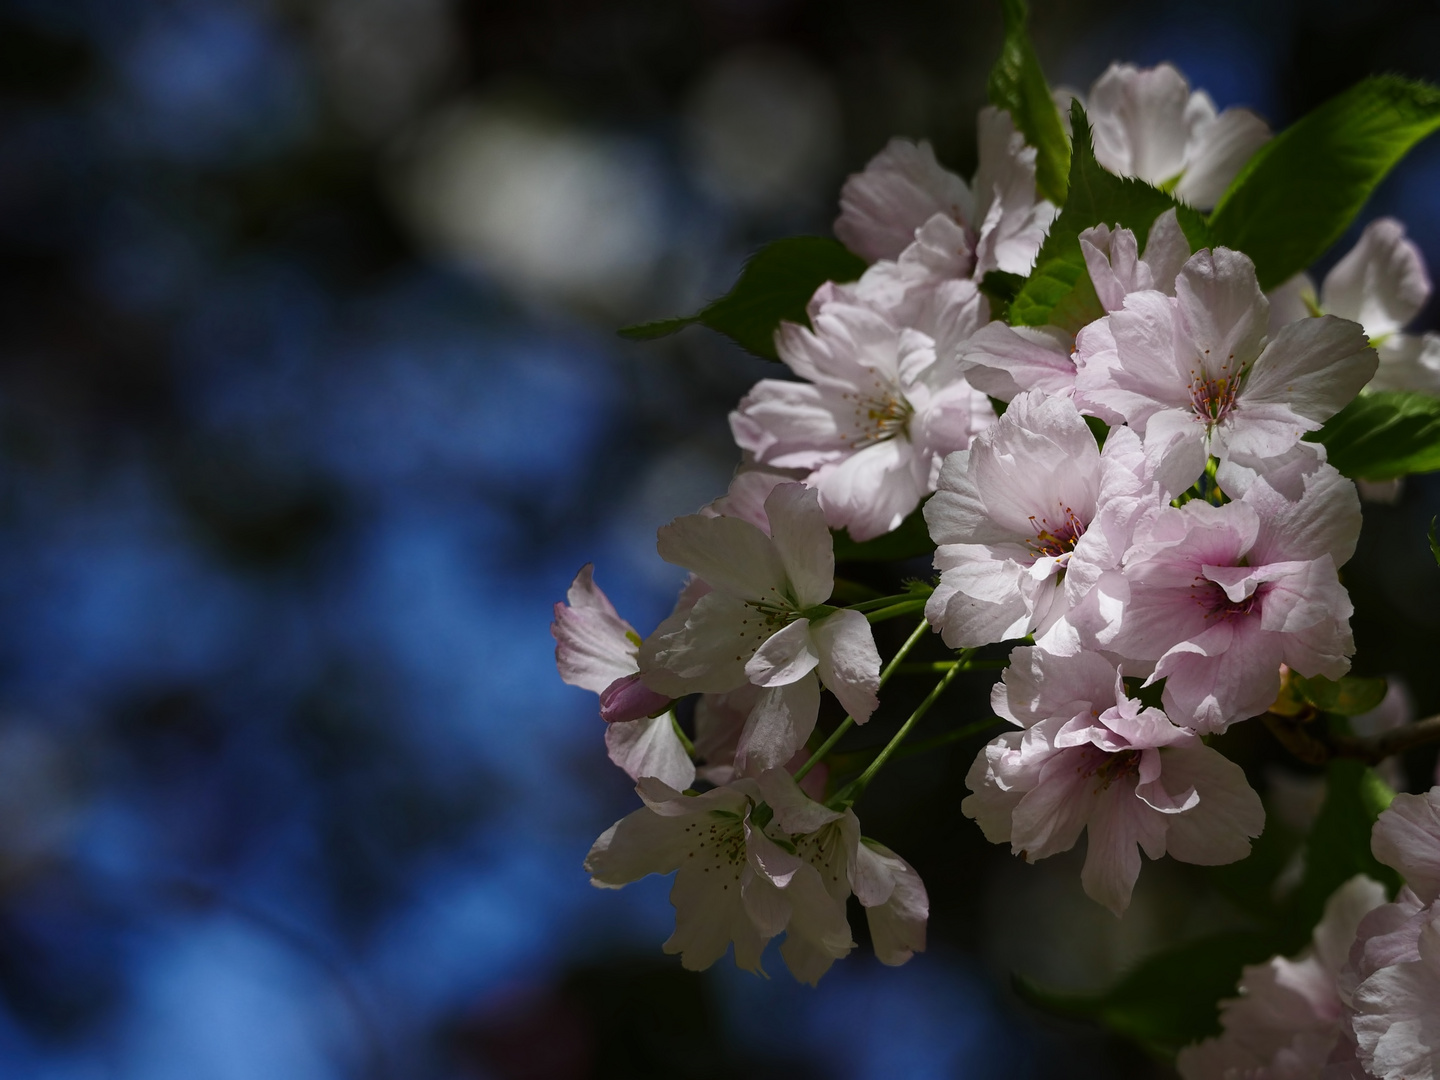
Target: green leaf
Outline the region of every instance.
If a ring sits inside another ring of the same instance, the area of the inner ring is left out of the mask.
[[[1365,874],[1385,884],[1393,895],[1401,881],[1394,871],[1378,862],[1370,850],[1371,831],[1377,817],[1393,800],[1394,792],[1374,771],[1358,761],[1337,758],[1328,763],[1326,798],[1305,844],[1304,875],[1294,897],[1289,936],[1278,951],[1291,953],[1309,941],[1311,929],[1318,923],[1328,899],[1340,885],[1357,874]]]
[[[1015,273],[993,270],[986,273],[978,285],[979,291],[989,299],[990,319],[1008,321],[1009,306],[1024,283],[1025,277]]]
[[[1306,701],[1323,711],[1348,716],[1359,715],[1377,707],[1384,699],[1387,689],[1387,684],[1384,678],[1345,677],[1336,682],[1321,676],[1308,679],[1294,674],[1293,682]]]
[[[1440,88],[1390,75],[1369,77],[1312,111],[1261,148],[1230,185],[1209,219],[1215,242],[1244,252],[1254,260],[1261,287],[1270,290],[1309,266],[1344,232],[1380,181],[1415,144],[1440,126]]]
[[[1078,239],[1081,232],[1098,224],[1124,227],[1133,231],[1142,249],[1155,218],[1174,207],[1192,250],[1210,242],[1205,223],[1197,211],[1178,203],[1169,195],[1136,179],[1118,177],[1103,169],[1095,159],[1088,119],[1077,101],[1072,104],[1073,141],[1069,177],[1069,194],[1063,210],[1051,227],[1037,257],[1035,268],[1010,305],[1010,322],[1014,325],[1055,325],[1073,331],[1104,314],[1089,278]]]
[[[1310,433],[1305,438],[1325,444],[1328,462],[1348,477],[1381,480],[1440,469],[1440,399],[1408,391],[1382,391],[1362,395],[1333,417],[1317,432]]]
[[[896,561],[933,554],[937,546],[929,535],[921,506],[905,518],[895,530],[867,541],[859,542],[850,539],[847,530],[833,530],[834,554],[836,562],[863,562]]]
[[[1055,993],[1017,976],[1015,990],[1026,1001],[1063,1016],[1097,1021],[1114,1031],[1135,1040],[1155,1053],[1169,1057],[1185,1045],[1218,1033],[1218,1001],[1234,996],[1243,965],[1262,962],[1274,953],[1267,936],[1249,933],[1229,933],[1203,939],[1151,956],[1101,994],[1083,995]]]
[[[827,281],[847,282],[855,280],[865,271],[866,263],[832,238],[802,236],[774,241],[750,257],[731,291],[692,315],[639,324],[619,330],[621,336],[631,340],[651,340],[673,334],[696,322],[726,335],[747,350],[766,359],[778,360],[773,338],[782,320],[807,325],[806,307],[817,289]]]
[[[1041,194],[1058,206],[1066,201],[1070,150],[1059,112],[1034,50],[1027,28],[1028,12],[1025,0],[1001,0],[1005,33],[1000,55],[990,73],[988,87],[989,98],[993,105],[1008,110],[1016,127],[1037,151],[1037,185]]]

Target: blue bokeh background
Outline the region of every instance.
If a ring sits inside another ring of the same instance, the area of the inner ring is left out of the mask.
[[[1082,911],[1073,860],[1042,880],[981,848],[958,812],[957,769],[913,772],[920,808],[878,804],[879,819],[935,845],[920,864],[938,904],[932,952],[895,972],[858,953],[810,991],[772,962],[769,982],[720,966],[702,978],[659,953],[671,919],[663,881],[598,892],[579,868],[590,841],[634,800],[604,756],[593,696],[560,684],[553,667],[550,608],[585,561],[626,617],[645,631],[668,611],[679,574],[654,556],[654,528],[719,493],[734,463],[724,413],[766,366],[701,331],[645,347],[617,340],[614,326],[694,307],[729,284],[746,252],[776,235],[827,231],[839,182],[895,133],[929,137],[956,168],[973,169],[973,122],[999,32],[992,4],[921,1],[898,10],[846,0],[8,0],[0,5],[0,612],[0,1075],[28,1080],[148,1080],[647,1076],[930,1077],[1166,1075],[1134,1050],[1027,1012],[1007,990],[1010,967],[1100,982],[1152,944],[1206,924],[1164,881],[1124,933]],[[1222,104],[1253,105],[1279,126],[1371,69],[1438,78],[1433,5],[1119,4],[1036,2],[1038,49],[1056,81],[1084,87],[1113,59],[1174,60]],[[1359,637],[1418,670],[1424,653],[1397,643],[1435,627],[1438,593],[1422,538],[1437,492],[1422,482],[1377,514],[1357,580],[1379,598],[1356,618]],[[1406,161],[1366,211],[1400,214],[1434,265],[1440,257],[1440,143]],[[1435,705],[1423,672],[1412,677],[1417,699]]]

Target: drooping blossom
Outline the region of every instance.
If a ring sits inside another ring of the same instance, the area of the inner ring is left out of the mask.
[[[1031,646],[1013,651],[1010,664],[991,696],[996,712],[1022,729],[996,738],[976,758],[965,782],[973,793],[962,802],[962,812],[976,820],[990,842],[1010,842],[1013,852],[1031,861],[1070,849],[1085,830],[1089,839],[1081,881],[1087,894],[1119,915],[1127,908],[1141,867],[1140,850],[1154,860],[1166,854],[1185,862],[1214,866],[1244,858],[1264,824],[1263,807],[1238,767],[1159,711],[1128,697],[1117,667],[1095,652],[1059,656]]]
[[[664,560],[691,570],[698,584],[689,591],[694,603],[682,604],[640,645],[639,664],[643,682],[654,691],[675,698],[691,693],[727,693],[751,683],[764,689],[740,737],[735,763],[741,772],[783,766],[804,744],[816,722],[821,679],[858,723],[865,722],[877,706],[879,658],[868,623],[861,613],[824,606],[833,591],[834,563],[832,540],[815,492],[797,483],[777,485],[763,503],[769,532],[737,517],[683,516],[658,531],[658,551]]]
[[[1091,125],[1096,161],[1116,175],[1137,177],[1156,187],[1172,190],[1177,199],[1203,210],[1211,210],[1250,157],[1272,136],[1263,119],[1248,109],[1234,107],[1218,112],[1212,99],[1202,90],[1192,92],[1185,77],[1170,63],[1146,69],[1114,62],[1095,82],[1083,103]]]
[[[1150,682],[1165,679],[1163,701],[1170,718],[1203,734],[1223,731],[1229,724],[1262,713],[1278,696],[1282,662],[1305,677],[1340,678],[1348,669],[1354,646],[1348,623],[1353,607],[1336,571],[1354,552],[1361,521],[1354,485],[1326,464],[1305,478],[1303,494],[1292,502],[1261,477],[1239,499],[1217,507],[1199,500],[1163,510],[1137,524],[1122,570],[1130,595],[1112,629],[1101,635],[1102,648],[1154,667]]]
[[[868,539],[894,529],[934,487],[943,454],[962,448],[995,416],[987,399],[964,381],[954,360],[937,360],[931,337],[899,324],[873,308],[835,299],[812,309],[813,330],[785,322],[776,337],[781,359],[806,382],[763,379],[746,395],[730,418],[735,441],[764,466],[807,470],[806,484],[816,490],[828,524],[846,528],[853,539]]]
[[[1359,874],[1340,887],[1327,901],[1322,918],[1313,931],[1311,946],[1293,959],[1277,956],[1261,964],[1244,967],[1238,987],[1239,996],[1220,1003],[1221,1035],[1182,1049],[1176,1063],[1183,1080],[1328,1080],[1360,1075],[1355,1070],[1355,1049],[1350,1037],[1347,1003],[1339,981],[1362,918],[1385,902],[1384,886]]]
[[[1198,252],[1181,267],[1172,297],[1156,290],[1126,295],[1122,308],[1084,329],[1077,339],[1076,403],[1112,423],[1125,422],[1141,434],[1164,487],[1175,494],[1199,478],[1209,454],[1263,472],[1267,462],[1289,451],[1306,432],[1316,430],[1354,397],[1375,372],[1376,357],[1359,325],[1329,315],[1284,326],[1272,341],[1267,336],[1268,302],[1260,291],[1251,259],[1241,253],[1220,248]]]
[[[913,255],[913,260],[944,267],[944,276],[980,278],[993,269],[1027,274],[1057,208],[1036,196],[1036,152],[1015,129],[1008,112],[987,106],[978,115],[979,166],[972,185],[939,165],[928,142],[893,139],[860,173],[852,175],[841,190],[841,214],[835,224],[835,233],[846,246],[869,262],[898,261],[918,238],[927,251]]]
[[[1328,272],[1317,295],[1313,280],[1302,272],[1270,293],[1272,329],[1309,316],[1326,313],[1360,323],[1378,352],[1378,368],[1368,388],[1374,390],[1413,390],[1440,396],[1440,333],[1408,334],[1403,331],[1426,304],[1432,289],[1422,252],[1406,235],[1402,222],[1384,216],[1369,223],[1352,249]]]
[[[733,942],[735,961],[743,969],[758,972],[765,943],[784,932],[780,953],[796,979],[813,984],[854,946],[844,908],[852,891],[867,909],[878,958],[896,965],[923,948],[929,900],[913,869],[887,849],[862,840],[854,812],[831,810],[807,798],[783,770],[770,770],[696,796],[686,796],[653,780],[642,780],[636,789],[646,805],[610,827],[596,842],[584,863],[596,886],[617,888],[649,874],[677,872],[670,899],[676,911],[676,930],[663,949],[680,954],[685,968],[700,971],[715,963]]]
[[[1056,624],[1083,601],[1107,570],[1118,570],[1124,542],[1102,527],[1092,537],[1088,529],[1108,503],[1117,502],[1109,514],[1133,515],[1149,485],[1139,439],[1125,427],[1111,431],[1103,451],[1071,401],[1032,392],[1016,397],[998,423],[978,436],[970,450],[948,455],[942,468],[937,494],[925,505],[925,518],[937,548],[934,564],[942,579],[926,605],[927,618],[952,648],[965,648],[1034,634],[1043,645],[1053,628],[1058,639],[1069,631]]]
[[[694,784],[695,768],[676,731],[674,717],[668,708],[669,699],[646,688],[636,679],[640,638],[631,625],[619,616],[609,599],[594,581],[592,563],[581,568],[567,592],[567,602],[555,603],[552,633],[556,641],[556,662],[561,677],[566,683],[601,694],[603,717],[607,696],[614,702],[625,698],[626,714],[638,712],[638,717],[613,721],[607,724],[605,738],[609,758],[634,779],[650,776],[682,791]]]
[[[1398,871],[1407,882],[1393,903],[1376,909],[1360,924],[1346,973],[1358,1059],[1369,1075],[1381,1080],[1433,1080],[1440,1075],[1440,786],[1423,795],[1399,794],[1380,816],[1372,832],[1372,850],[1378,860]]]

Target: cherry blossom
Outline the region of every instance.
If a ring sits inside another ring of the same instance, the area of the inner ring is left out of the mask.
[[[1373,390],[1411,390],[1440,395],[1440,334],[1413,335],[1402,332],[1429,300],[1431,284],[1421,250],[1407,237],[1402,222],[1384,216],[1369,223],[1352,249],[1327,273],[1318,295],[1311,277],[1300,273],[1271,293],[1271,328],[1317,314],[1333,315],[1360,323],[1378,352],[1378,368],[1368,387]]]
[[[1349,957],[1348,984],[1357,1056],[1369,1075],[1381,1080],[1434,1080],[1440,1060],[1440,901],[1440,786],[1423,795],[1399,794],[1380,816],[1372,833],[1372,850],[1377,859],[1397,870],[1407,882],[1393,903],[1376,909],[1361,923]]]
[[[937,360],[931,337],[903,327],[874,309],[835,299],[820,305],[812,314],[813,330],[785,323],[776,337],[781,358],[807,382],[762,379],[740,403],[730,419],[735,441],[765,467],[807,470],[806,483],[815,489],[829,525],[847,528],[852,539],[868,539],[894,529],[934,487],[943,454],[966,447],[975,433],[994,420],[990,403],[961,377],[957,362]]]
[[[767,690],[752,711],[740,739],[734,764],[742,771],[782,766],[798,751],[815,727],[821,679],[859,724],[867,720],[877,705],[879,658],[868,623],[861,613],[827,607],[835,576],[832,541],[815,492],[797,483],[777,485],[763,502],[769,533],[740,518],[697,514],[679,518],[659,531],[658,548],[662,559],[693,571],[698,583],[688,590],[689,596],[639,648],[641,678],[650,689],[674,698],[695,692],[726,693],[752,683]]]
[[[1027,274],[1057,208],[1037,198],[1035,186],[1036,153],[1015,129],[1008,112],[987,106],[978,115],[979,166],[972,186],[939,165],[928,142],[893,139],[861,172],[850,177],[841,191],[841,213],[835,224],[835,234],[853,251],[870,262],[899,260],[923,229],[926,233],[921,243],[933,253],[927,258],[942,258],[948,276],[980,278],[991,269]]]
[[[1176,279],[1191,254],[1189,244],[1179,224],[1176,211],[1171,209],[1158,216],[1150,227],[1142,257],[1134,231],[1127,228],[1098,225],[1080,233],[1079,242],[1090,277],[1102,306],[1108,312],[1121,310],[1125,297],[1131,293],[1155,290],[1174,297]]]
[[[556,641],[556,661],[561,677],[566,683],[599,693],[603,704],[609,695],[613,707],[623,695],[625,717],[638,712],[634,718],[616,720],[609,715],[605,738],[609,758],[635,780],[649,776],[682,790],[692,786],[696,770],[676,731],[674,717],[668,708],[669,700],[637,682],[640,637],[629,623],[619,616],[609,599],[593,580],[593,564],[582,567],[567,592],[567,603],[555,603],[552,633]]]
[[[1362,918],[1385,902],[1384,886],[1360,874],[1346,882],[1328,900],[1309,947],[1294,959],[1276,956],[1262,964],[1244,967],[1238,988],[1240,997],[1221,1002],[1222,1034],[1181,1050],[1176,1065],[1184,1080],[1285,1080],[1356,1075],[1344,1065],[1355,1060],[1354,1045],[1350,1042],[1347,1004],[1339,980]]]
[[[1140,850],[1154,860],[1168,853],[1181,861],[1213,866],[1244,858],[1264,824],[1263,808],[1238,767],[1202,742],[1194,733],[1171,722],[1165,713],[1128,697],[1116,666],[1094,652],[1059,657],[1034,647],[1017,648],[991,699],[996,712],[1022,729],[994,739],[976,759],[965,781],[973,794],[962,802],[962,812],[976,820],[991,843],[1011,842],[1012,851],[1030,862],[1071,848],[1085,830],[1089,841],[1081,880],[1087,894],[1119,915],[1125,911],[1141,867]]]
[[[1263,479],[1256,479],[1240,499],[1219,507],[1197,500],[1159,512],[1137,524],[1122,570],[1130,592],[1113,630],[1100,636],[1102,648],[1155,667],[1149,681],[1165,680],[1163,701],[1170,718],[1203,734],[1222,731],[1231,723],[1262,713],[1279,694],[1281,662],[1307,677],[1339,678],[1348,670],[1353,644],[1348,622],[1353,609],[1336,571],[1353,553],[1360,526],[1359,502],[1352,483],[1326,464],[1305,478],[1302,496],[1290,501]]]
[[[1082,332],[1077,340],[1076,402],[1112,423],[1125,422],[1141,434],[1166,490],[1181,492],[1198,478],[1210,454],[1262,472],[1268,460],[1283,454],[1350,401],[1374,373],[1377,360],[1359,325],[1329,315],[1285,325],[1273,340],[1266,338],[1268,303],[1259,288],[1252,260],[1239,252],[1218,248],[1199,251],[1185,263],[1176,279],[1174,298],[1158,291],[1133,292],[1124,298],[1123,307]]]
[[[1234,108],[1219,111],[1205,91],[1192,91],[1183,75],[1169,63],[1146,69],[1114,62],[1092,86],[1084,104],[1091,124],[1096,161],[1117,175],[1137,177],[1154,186],[1172,190],[1178,199],[1200,209],[1210,210],[1255,151],[1272,137],[1264,120],[1248,109]]]
[[[744,778],[701,795],[687,796],[647,778],[636,787],[646,805],[609,828],[594,844],[584,864],[598,887],[616,888],[652,873],[677,872],[670,899],[676,911],[676,930],[663,949],[680,954],[685,968],[701,971],[717,961],[733,941],[736,965],[757,972],[766,942],[784,932],[780,953],[796,979],[814,985],[833,963],[854,947],[844,909],[852,890],[867,909],[879,959],[896,965],[923,948],[929,899],[913,869],[887,849],[861,839],[859,823],[852,810],[834,811],[808,799],[783,770],[768,770],[755,779]]]
[[[934,562],[942,577],[926,608],[927,617],[952,648],[964,648],[1035,634],[1042,639],[1070,609],[1081,602],[1106,570],[1117,569],[1122,548],[1105,529],[1088,538],[1088,527],[1110,500],[1138,499],[1149,486],[1139,441],[1127,428],[1113,431],[1102,453],[1083,417],[1069,400],[1029,392],[1016,398],[996,425],[979,436],[972,448],[946,457],[935,496],[926,505],[924,517],[938,546]]]

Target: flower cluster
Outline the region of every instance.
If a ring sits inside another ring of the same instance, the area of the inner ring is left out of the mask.
[[[774,349],[792,377],[760,380],[729,415],[741,462],[726,494],[659,529],[659,556],[690,574],[670,615],[645,637],[624,622],[584,568],[554,615],[561,677],[598,695],[611,759],[635,779],[642,804],[597,839],[584,865],[601,888],[673,871],[676,930],[664,948],[700,970],[732,948],[737,965],[756,971],[771,939],[795,977],[812,983],[854,947],[845,907],[852,894],[866,910],[878,959],[897,965],[924,948],[928,901],[920,876],[902,857],[863,835],[852,805],[959,673],[1004,667],[990,697],[995,717],[954,733],[1008,726],[975,756],[962,809],[988,837],[1030,862],[1072,848],[1085,833],[1084,891],[1119,916],[1127,909],[1145,856],[1213,866],[1246,858],[1266,816],[1242,769],[1208,740],[1269,710],[1295,680],[1340,680],[1351,667],[1351,602],[1338,574],[1355,550],[1362,517],[1355,484],[1331,465],[1315,433],[1368,388],[1440,389],[1440,339],[1403,334],[1430,290],[1418,253],[1394,221],[1376,221],[1316,291],[1303,275],[1266,294],[1251,256],[1215,242],[1192,242],[1187,220],[1218,202],[1271,132],[1252,112],[1218,109],[1168,65],[1146,70],[1115,64],[1085,94],[1057,93],[1085,107],[1096,166],[1148,184],[1148,213],[1056,226],[1059,208],[1040,194],[1041,156],[1001,108],[979,112],[978,170],[969,181],[943,168],[928,143],[895,139],[843,186],[835,236],[868,266],[856,281],[823,283],[809,301],[806,323],[778,322]],[[1248,969],[1221,1038],[1186,1052],[1187,1076],[1285,1076],[1277,1062],[1332,1062],[1342,1040],[1372,1076],[1420,1075],[1395,1061],[1435,1043],[1423,1015],[1440,975],[1440,922],[1427,921],[1440,881],[1436,852],[1403,832],[1421,812],[1403,795],[1377,831],[1376,853],[1412,881],[1393,905],[1374,882],[1358,878],[1335,896],[1307,954]],[[913,534],[923,520],[935,575],[887,596],[836,576],[836,546]],[[1012,325],[1007,298],[1035,267],[1052,231],[1074,246],[1074,269],[1088,278],[1053,325]],[[939,675],[934,687],[883,746],[834,756],[840,738],[881,710],[880,691],[895,673]],[[914,620],[906,643],[884,661],[871,628],[894,617]],[[1278,1035],[1267,1011],[1276,994],[1298,995],[1309,1011]],[[926,638],[944,643],[948,660],[901,663]],[[827,692],[847,717],[828,733],[817,726]]]
[[[1279,956],[1245,969],[1239,987],[1241,997],[1222,1003],[1222,1035],[1183,1050],[1177,1063],[1185,1080],[1336,1078],[1340,1080],[1433,1080],[1440,1075],[1440,786],[1423,795],[1400,794],[1376,822],[1371,846],[1376,859],[1400,873],[1407,883],[1390,904],[1383,886],[1363,875],[1351,879],[1332,896],[1314,933],[1312,946],[1294,960]]]

